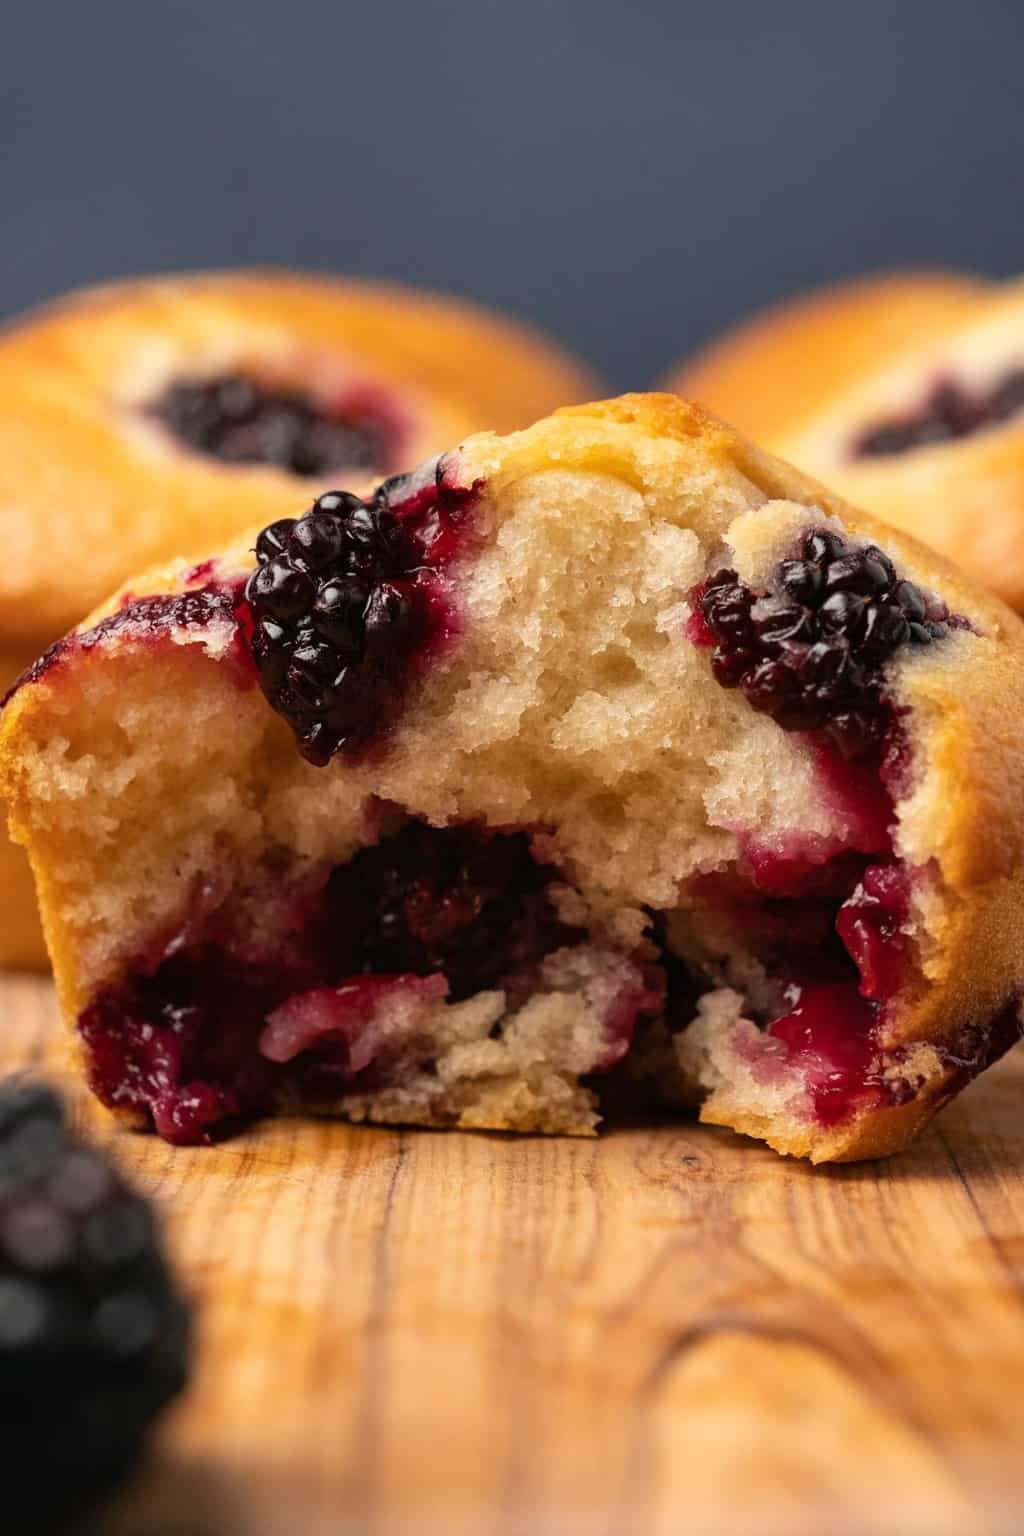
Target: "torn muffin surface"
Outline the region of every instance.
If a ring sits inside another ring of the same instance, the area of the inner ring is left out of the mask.
[[[243,550],[141,582],[40,661],[4,710],[0,763],[38,878],[62,999],[93,1088],[112,1109],[177,1141],[204,1140],[255,1114],[298,1110],[408,1123],[589,1133],[608,1094],[702,1102],[702,1115],[816,1160],[883,1154],[902,1145],[934,1110],[1017,1038],[1024,927],[1020,848],[1024,787],[1020,622],[932,559],[698,412],[666,397],[630,397],[562,413],[508,439],[484,435],[366,498],[323,496],[306,515],[271,525]]]

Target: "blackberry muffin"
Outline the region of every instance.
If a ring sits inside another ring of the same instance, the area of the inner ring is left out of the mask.
[[[796,299],[746,323],[670,374],[669,386],[723,414],[777,453],[808,470],[887,521],[929,543],[1020,611],[1024,611],[1024,282],[997,284],[954,274],[922,273],[860,281]]]
[[[6,688],[34,656],[145,563],[216,546],[255,520],[269,521],[294,509],[309,485],[364,488],[473,430],[521,427],[555,406],[593,393],[593,380],[563,353],[531,331],[469,304],[387,286],[269,272],[231,272],[120,283],[75,295],[13,323],[0,336],[0,525],[7,549],[0,576],[0,687]],[[42,965],[45,955],[24,858],[0,839],[0,881],[6,918],[0,929],[0,965]]]
[[[242,1118],[292,1110],[399,1123],[584,1134],[596,1127],[605,1092],[701,1103],[701,1116],[817,1161],[872,1157],[899,1150],[943,1103],[1017,1040],[1024,964],[1024,626],[920,545],[853,509],[693,406],[655,394],[569,409],[507,438],[485,433],[362,499],[336,492],[216,556],[140,578],[32,667],[9,698],[0,727],[0,783],[34,867],[64,1015],[92,1089],[119,1117],[181,1143],[209,1140]]]

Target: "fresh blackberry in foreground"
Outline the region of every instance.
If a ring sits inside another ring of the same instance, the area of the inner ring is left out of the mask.
[[[146,1201],[131,1191],[104,1155],[78,1141],[66,1127],[59,1101],[46,1087],[14,1078],[0,1085],[0,1423],[0,1528],[10,1533],[52,1529],[87,1512],[132,1466],[151,1420],[185,1385],[189,1329],[187,1310],[173,1288]]]
[[[772,592],[759,596],[739,580],[734,569],[719,570],[698,589],[696,596],[702,622],[694,636],[701,643],[714,645],[711,670],[722,687],[740,687],[752,707],[771,716],[784,730],[820,732],[848,757],[858,757],[878,746],[891,720],[883,678],[885,664],[905,646],[926,646],[943,639],[952,628],[965,626],[941,601],[900,577],[886,554],[875,546],[854,548],[833,531],[816,530],[804,535],[798,558],[782,561],[776,571]]]
[[[301,393],[267,389],[242,374],[232,374],[205,381],[174,382],[151,410],[173,433],[197,451],[230,463],[259,463],[273,465],[299,476],[320,477],[342,471],[379,472],[388,469],[393,457],[393,427],[367,405],[353,404],[335,413],[319,409]]]
[[[352,756],[386,733],[395,721],[406,689],[422,659],[453,633],[456,620],[437,569],[453,555],[460,533],[461,513],[469,493],[444,487],[440,465],[435,482],[413,488],[406,476],[385,482],[369,501],[338,490],[321,496],[303,518],[278,520],[260,533],[256,547],[258,565],[244,588],[252,629],[251,648],[267,700],[289,722],[308,761],[324,766],[339,750]]]
[[[987,393],[980,395],[969,394],[953,380],[940,380],[933,388],[921,408],[915,413],[872,425],[859,436],[853,446],[853,457],[892,456],[920,447],[966,437],[982,428],[1000,424],[1024,410],[1024,369],[1017,368],[1003,375]]]

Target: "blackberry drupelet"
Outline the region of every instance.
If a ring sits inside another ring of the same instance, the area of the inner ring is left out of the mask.
[[[385,482],[369,501],[337,490],[321,496],[303,518],[279,520],[260,533],[256,547],[258,565],[244,588],[251,627],[251,647],[266,698],[292,727],[305,758],[322,767],[339,751],[356,755],[374,739],[385,735],[396,719],[406,689],[422,658],[454,631],[454,616],[438,568],[454,554],[462,512],[469,493],[445,488],[439,466],[436,483],[411,490],[406,476]]]
[[[820,732],[848,757],[857,757],[879,746],[891,720],[884,688],[884,666],[902,647],[930,645],[966,622],[951,616],[945,604],[899,576],[888,557],[878,547],[853,548],[834,532],[817,529],[804,536],[799,557],[780,562],[770,594],[758,595],[739,580],[734,569],[719,570],[698,589],[696,596],[703,624],[698,639],[714,646],[711,670],[722,687],[740,687],[752,707],[771,716],[784,730]]]
[[[527,832],[491,834],[475,826],[436,828],[414,820],[390,840],[363,850],[332,874],[326,893],[341,937],[339,952],[343,972],[429,975],[443,972],[449,984],[449,997],[455,1002],[524,976],[549,952],[581,941],[585,934],[559,921],[548,888],[558,876],[555,867],[534,860]]]
[[[892,456],[920,447],[966,437],[983,428],[1003,423],[1024,409],[1024,367],[1008,371],[985,395],[970,395],[953,380],[941,380],[935,385],[918,411],[902,417],[878,423],[868,428],[857,439],[852,448],[853,457]]]
[[[186,1376],[189,1327],[187,1310],[174,1290],[146,1202],[133,1192],[103,1155],[79,1142],[67,1129],[58,1099],[47,1088],[16,1078],[0,1085],[0,1456],[0,1525],[6,1531],[50,1530],[81,1516],[131,1468],[151,1420],[183,1387]]]
[[[270,464],[299,476],[320,477],[343,471],[381,472],[392,464],[394,446],[392,425],[366,404],[353,403],[335,412],[322,410],[300,393],[265,388],[243,374],[230,374],[210,380],[173,383],[151,409],[176,435],[196,451],[230,463]]]

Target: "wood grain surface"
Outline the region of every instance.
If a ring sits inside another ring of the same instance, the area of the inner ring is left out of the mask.
[[[1024,1049],[1003,1063],[952,1106],[912,1151],[887,1164],[811,1170],[730,1135],[688,1123],[615,1129],[597,1141],[543,1140],[280,1122],[262,1125],[214,1150],[184,1150],[112,1129],[64,1073],[48,985],[19,978],[0,989],[2,1066],[39,1065],[73,1093],[76,1114],[162,1206],[182,1278],[196,1299],[202,1324],[194,1386],[158,1436],[149,1465],[99,1527],[103,1536],[486,1536],[877,1536],[1016,1536],[1024,1527]]]

